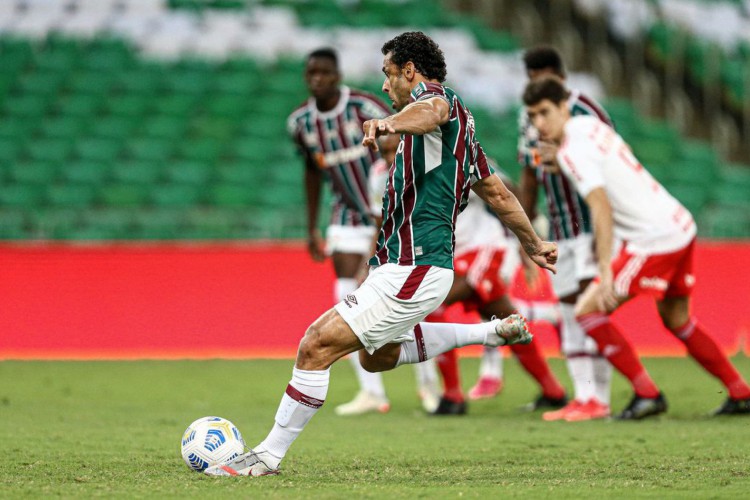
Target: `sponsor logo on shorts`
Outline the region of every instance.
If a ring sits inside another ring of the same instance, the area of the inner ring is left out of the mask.
[[[353,308],[352,304],[357,305],[358,305],[358,303],[356,297],[352,294],[348,294],[346,298],[343,302],[350,308]]]
[[[646,289],[653,289],[663,291],[668,288],[668,282],[662,278],[656,277],[642,277],[639,281],[640,287]]]

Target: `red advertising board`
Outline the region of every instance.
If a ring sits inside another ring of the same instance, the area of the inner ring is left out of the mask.
[[[313,264],[301,244],[188,244],[78,245],[0,245],[0,359],[87,359],[292,357],[308,324],[333,304],[333,275],[330,264]],[[701,242],[696,255],[695,313],[729,353],[737,352],[750,330],[750,244]],[[681,345],[660,326],[653,305],[645,300],[636,300],[622,308],[614,317],[644,355],[684,355]],[[549,354],[555,354],[557,342],[551,328],[540,327],[537,339]]]

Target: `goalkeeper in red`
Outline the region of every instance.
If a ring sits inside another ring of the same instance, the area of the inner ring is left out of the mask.
[[[293,374],[280,403],[273,427],[267,437],[250,451],[227,464],[206,468],[205,474],[217,476],[258,476],[278,473],[280,464],[293,442],[324,403],[328,389],[330,366],[342,356],[359,351],[361,363],[368,371],[386,371],[404,364],[418,363],[452,349],[466,345],[506,345],[531,342],[524,319],[517,315],[476,325],[438,324],[422,323],[423,319],[443,302],[453,282],[453,235],[456,218],[468,199],[469,190],[473,189],[515,234],[530,258],[540,266],[554,271],[557,254],[556,244],[543,241],[537,236],[518,201],[492,171],[475,136],[473,116],[453,90],[443,85],[447,73],[443,54],[435,42],[421,32],[406,32],[389,41],[381,48],[385,78],[382,90],[387,93],[398,113],[384,119],[374,119],[364,123],[364,145],[377,149],[377,137],[400,133],[401,138],[383,199],[383,222],[369,275],[360,287],[315,321],[308,329],[300,344]]]

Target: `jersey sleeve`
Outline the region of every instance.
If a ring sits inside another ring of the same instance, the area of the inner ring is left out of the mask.
[[[424,83],[414,89],[412,95],[415,102],[427,100],[433,98],[441,98],[450,105],[449,113],[453,113],[453,104],[446,93],[445,89],[442,85],[433,83],[424,82]]]
[[[601,169],[604,161],[604,155],[595,143],[589,139],[585,130],[579,129],[568,131],[566,143],[559,149],[557,157],[558,163],[562,171],[575,187],[581,197],[585,198],[594,189],[605,186],[603,174]]]
[[[361,103],[358,110],[363,120],[364,121],[372,119],[381,119],[390,115],[391,113],[384,103],[375,97],[369,94],[361,94]]]

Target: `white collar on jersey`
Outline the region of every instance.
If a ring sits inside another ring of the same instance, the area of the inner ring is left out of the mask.
[[[309,108],[313,111],[313,115],[317,118],[324,119],[332,118],[342,113],[345,109],[349,99],[350,93],[349,87],[345,85],[339,86],[340,92],[340,97],[335,107],[325,112],[318,110],[314,97],[309,97],[308,104]]]

